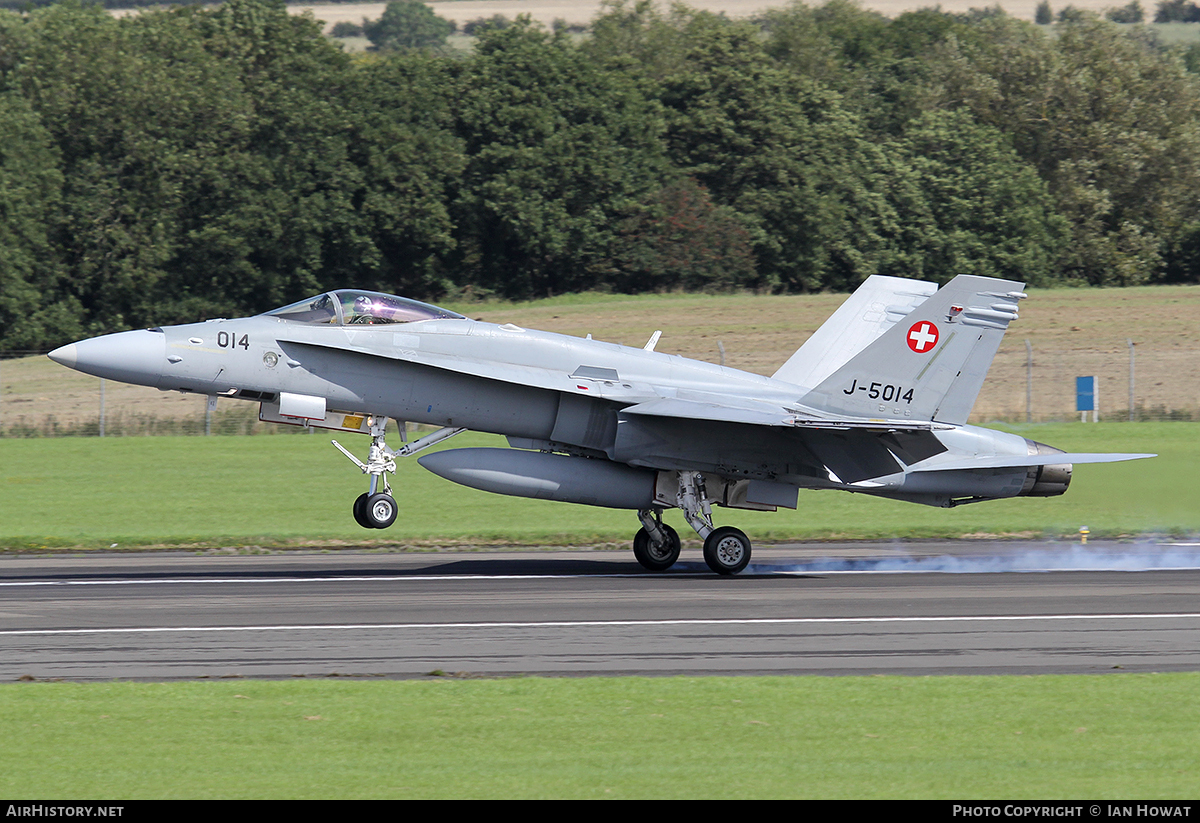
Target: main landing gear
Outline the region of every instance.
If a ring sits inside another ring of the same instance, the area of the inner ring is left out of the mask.
[[[745,569],[751,558],[751,544],[745,533],[733,527],[714,528],[711,513],[711,504],[707,497],[702,476],[696,471],[682,471],[678,473],[679,483],[677,502],[689,524],[704,540],[703,554],[706,563],[712,571],[722,575],[734,575]],[[676,562],[680,553],[680,540],[675,530],[662,522],[662,508],[637,512],[643,527],[635,535],[633,545],[635,557],[642,566],[651,571],[665,571]]]
[[[395,458],[411,455],[466,430],[462,428],[443,428],[397,450],[388,449],[385,441],[387,421],[386,416],[368,416],[368,423],[372,437],[367,463],[363,463],[334,439],[331,443],[357,465],[363,473],[370,476],[369,489],[355,500],[352,509],[355,521],[362,527],[372,529],[383,529],[392,525],[396,520],[398,508],[386,476],[387,472],[395,474],[396,466]],[[404,423],[400,430],[402,440],[406,439]]]

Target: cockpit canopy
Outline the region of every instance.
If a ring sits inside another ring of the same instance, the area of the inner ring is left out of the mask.
[[[435,319],[463,319],[462,315],[425,303],[389,294],[369,291],[343,289],[329,292],[270,311],[265,314],[287,321],[314,324],[347,325],[374,325],[407,323]]]

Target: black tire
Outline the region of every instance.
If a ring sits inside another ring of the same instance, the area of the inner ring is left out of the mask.
[[[747,567],[751,556],[751,544],[745,533],[733,527],[722,527],[712,531],[705,540],[703,553],[705,561],[711,570],[722,575],[735,575]]]
[[[674,529],[665,524],[659,524],[666,538],[665,544],[661,545],[654,544],[645,528],[639,529],[634,538],[633,547],[635,558],[646,569],[652,571],[665,571],[676,563],[680,554],[681,544],[678,534]]]
[[[397,516],[398,511],[394,499],[386,493],[377,493],[368,498],[364,507],[364,518],[373,528],[382,529],[386,528],[393,524]]]
[[[355,501],[353,505],[353,515],[356,522],[364,528],[375,528],[366,518],[366,505],[368,497],[368,493],[362,493]]]

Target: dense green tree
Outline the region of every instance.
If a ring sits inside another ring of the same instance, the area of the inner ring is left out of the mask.
[[[330,32],[331,36],[337,38],[343,38],[363,36],[363,26],[349,21],[340,21],[334,25]]]
[[[1054,201],[1036,171],[1018,157],[1005,136],[994,128],[976,123],[968,111],[932,111],[913,121],[896,148],[912,170],[915,185],[922,194],[929,218],[920,235],[920,255],[926,275],[943,282],[956,274],[973,274],[1023,280],[1035,285],[1053,284],[1069,226],[1056,211]]]
[[[960,43],[969,43],[982,36],[975,24],[1002,11],[984,11],[969,20],[931,8],[902,14],[890,21],[875,12],[866,11],[848,0],[836,0],[814,9],[799,3],[770,15],[769,52],[784,64],[808,76],[817,77],[844,96],[847,106],[859,113],[869,130],[890,137],[902,133],[906,122],[930,107],[930,94],[947,53],[953,53]],[[832,47],[833,61],[826,58]],[[816,62],[813,55],[824,55]],[[826,43],[824,48],[813,44]]]
[[[490,29],[503,29],[509,27],[514,22],[506,16],[498,13],[488,17],[478,17],[463,24],[462,29],[463,33],[467,35],[477,36]]]
[[[1185,23],[1200,22],[1200,6],[1190,0],[1161,0],[1157,5],[1154,23],[1161,23],[1183,22]]]
[[[1005,18],[979,24],[988,37],[960,48],[943,63],[937,107],[967,106],[978,120],[1009,134],[1019,155],[1032,164],[1047,183],[1061,214],[1071,222],[1073,240],[1060,270],[1063,278],[1096,284],[1131,284],[1155,279],[1162,273],[1162,255],[1188,215],[1196,212],[1200,169],[1193,160],[1200,152],[1200,90],[1182,66],[1144,40],[1124,35],[1117,25],[1092,17],[1060,27],[1055,38],[1043,37],[1035,27]]]
[[[1115,23],[1130,24],[1143,23],[1145,17],[1144,10],[1139,0],[1133,0],[1125,6],[1110,8],[1105,13],[1105,18]]]
[[[670,184],[648,196],[634,213],[619,223],[610,254],[613,270],[606,278],[615,290],[629,292],[682,290],[691,291],[725,291],[752,285],[756,278],[755,261],[749,234],[735,210],[714,204],[707,191],[688,178]]]
[[[853,98],[870,94],[869,68],[877,63],[879,57],[886,49],[885,41],[890,23],[883,15],[863,8],[850,0],[832,0],[820,6],[810,6],[796,1],[786,8],[767,11],[764,22],[769,37],[765,48],[774,58],[795,72],[814,79]]]
[[[38,116],[21,96],[10,90],[0,92],[0,349],[35,349],[80,333],[79,305],[64,294],[61,269],[50,236],[60,202],[62,178],[57,166],[57,157],[49,134],[43,127]]]
[[[1072,5],[1068,5],[1058,11],[1057,18],[1057,22],[1061,24],[1064,23],[1073,23],[1085,21],[1091,13],[1077,8]]]
[[[358,218],[361,222],[361,248],[347,251],[347,265],[329,283],[366,286],[432,300],[457,287],[457,280],[444,264],[457,248],[450,208],[467,161],[463,142],[456,132],[455,107],[458,87],[449,62],[417,52],[410,52],[385,61],[368,63],[347,93],[345,116],[351,125],[348,160],[362,175],[362,189],[353,196]]]
[[[391,0],[387,5],[380,19],[376,21],[364,21],[364,34],[372,42],[372,49],[382,51],[399,51],[409,49],[436,48],[445,45],[445,40],[456,29],[453,23],[436,15],[430,7],[418,0]]]
[[[629,214],[646,195],[660,187],[666,168],[659,140],[663,123],[655,107],[625,74],[605,68],[575,47],[565,33],[550,35],[523,17],[507,29],[486,31],[480,38],[475,57],[462,66],[456,98],[459,131],[469,157],[454,211],[460,243],[455,266],[465,282],[512,297],[537,296],[602,286],[601,274],[611,269],[609,257],[615,222]]]
[[[68,0],[21,14],[0,12],[0,347],[48,346],[85,333],[263,310],[333,286],[362,285],[432,299],[456,291],[527,297],[588,288],[628,290],[766,288],[787,291],[851,288],[871,272],[944,280],[961,271],[1093,284],[1200,281],[1200,87],[1198,50],[1172,52],[1138,27],[1118,26],[1088,14],[1048,30],[1007,17],[995,7],[955,15],[928,8],[889,19],[844,0],[811,7],[800,3],[741,22],[648,0],[609,0],[584,43],[523,21],[484,32],[474,53],[454,53],[402,43],[373,55],[348,56],[310,15],[291,15],[280,0],[231,0],[216,8],[188,7],[118,18]]]
[[[163,295],[160,288],[176,252],[188,197],[235,159],[224,150],[231,136],[245,131],[246,103],[230,88],[228,68],[200,48],[194,37],[157,25],[160,15],[117,21],[95,7],[57,5],[32,13],[26,24],[32,37],[13,75],[57,147],[63,177],[61,211],[53,227],[69,277],[68,294],[79,301],[87,327],[107,330],[157,321]]]
[[[659,65],[658,94],[666,113],[665,143],[673,165],[705,186],[716,203],[730,207],[742,216],[751,236],[760,274],[759,285],[784,290],[845,288],[895,264],[900,254],[898,216],[888,196],[888,160],[867,140],[860,123],[825,85],[787,70],[771,59],[754,27],[704,13],[677,13],[673,18],[645,22],[646,38],[653,43],[671,39],[655,29],[666,27],[677,31],[672,59]]]

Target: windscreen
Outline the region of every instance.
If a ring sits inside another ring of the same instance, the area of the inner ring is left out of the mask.
[[[434,306],[416,301],[383,293],[362,291],[340,290],[336,294],[342,307],[343,323],[349,325],[369,325],[403,323],[434,319],[461,319],[462,315]]]
[[[355,290],[337,290],[291,304],[266,313],[285,321],[313,324],[352,325],[373,325],[407,323],[433,319],[463,319],[462,315],[425,303],[384,293]]]
[[[309,298],[266,313],[280,319],[295,322],[314,324],[339,324],[338,306],[330,294],[323,294],[316,297]]]

